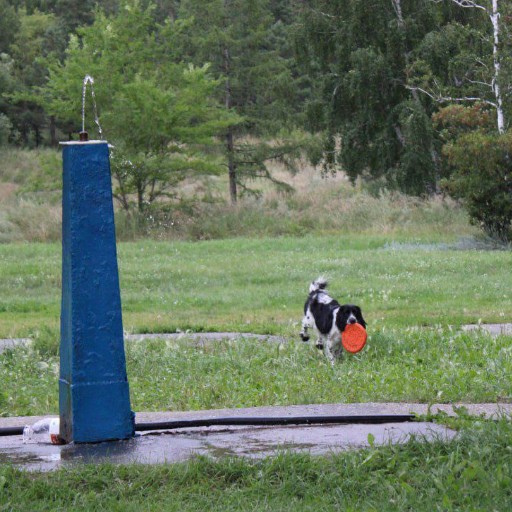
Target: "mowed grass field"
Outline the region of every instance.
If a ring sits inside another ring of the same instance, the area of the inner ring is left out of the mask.
[[[248,239],[242,238],[200,242],[164,242],[146,241],[118,244],[118,254],[124,325],[127,332],[230,331],[281,334],[295,337],[298,332],[304,302],[310,281],[321,274],[330,279],[330,293],[341,302],[352,302],[361,305],[371,331],[400,327],[435,326],[459,326],[465,323],[510,321],[512,317],[512,253],[508,251],[458,250],[450,249],[450,243],[392,239],[378,236],[347,235],[294,238]],[[32,336],[45,327],[58,328],[60,309],[61,277],[61,244],[0,244],[0,338]]]
[[[461,333],[461,323],[504,322],[512,320],[512,253],[508,251],[454,250],[445,242],[394,240],[385,237],[356,235],[266,239],[235,239],[201,242],[142,242],[118,244],[124,326],[127,332],[186,332],[227,331],[280,334],[289,342],[280,344],[249,340],[216,342],[200,346],[188,340],[127,343],[127,364],[134,410],[177,410],[313,403],[383,401],[456,402],[509,401],[512,397],[512,360],[511,337]],[[58,412],[57,382],[60,297],[60,248],[59,244],[0,245],[1,337],[28,336],[35,340],[34,347],[0,355],[0,373],[4,382],[0,396],[0,409],[3,415],[45,414]],[[356,356],[347,355],[332,369],[320,352],[298,340],[303,304],[310,280],[321,274],[331,279],[331,294],[341,301],[361,304],[371,337],[365,350]]]

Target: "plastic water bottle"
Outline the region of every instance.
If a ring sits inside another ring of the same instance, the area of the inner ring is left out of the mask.
[[[31,425],[25,425],[23,432],[23,444],[32,443],[43,443],[62,444],[62,440],[59,435],[60,423],[60,419],[55,417],[51,418],[44,418]]]

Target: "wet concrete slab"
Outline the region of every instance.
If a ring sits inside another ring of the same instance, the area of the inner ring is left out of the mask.
[[[452,439],[457,433],[443,426],[426,421],[404,422],[375,425],[350,423],[308,426],[250,427],[206,427],[147,432],[130,440],[106,443],[58,446],[47,443],[23,443],[21,435],[0,437],[0,463],[10,463],[27,470],[48,471],[84,463],[97,463],[110,462],[116,464],[143,463],[154,464],[184,461],[198,455],[203,455],[218,458],[231,455],[255,458],[270,456],[283,451],[306,452],[313,454],[325,454],[368,446],[369,435],[376,445],[407,442],[412,435],[426,442],[439,439],[444,440]],[[479,417],[491,418],[512,417],[512,404],[435,404],[431,405],[414,403],[373,403],[339,403],[186,411],[140,412],[136,413],[136,424],[187,420],[223,418],[330,416],[397,415],[415,414],[421,419],[425,419],[425,415],[441,413],[452,416],[463,413]],[[31,425],[42,417],[0,417],[0,428]]]
[[[100,443],[57,446],[47,442],[41,443],[31,442],[24,444],[21,436],[0,437],[0,463],[11,464],[28,471],[49,471],[84,464],[97,463],[129,464],[133,463],[156,464],[180,462],[201,455],[216,459],[228,456],[240,456],[254,458],[262,458],[285,452],[305,452],[316,455],[334,453],[368,446],[370,438],[374,445],[405,443],[413,437],[425,442],[436,440],[449,441],[457,433],[441,425],[427,422],[408,422],[376,425],[359,424],[271,427],[221,427],[193,428],[185,431],[149,432],[129,440]]]

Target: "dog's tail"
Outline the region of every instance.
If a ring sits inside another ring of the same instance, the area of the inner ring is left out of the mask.
[[[328,284],[327,280],[322,276],[321,276],[311,283],[309,289],[309,293],[311,293],[319,290],[323,290],[327,288]]]

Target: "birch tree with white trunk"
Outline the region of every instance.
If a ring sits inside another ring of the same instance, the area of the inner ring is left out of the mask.
[[[462,8],[471,9],[478,9],[484,11],[492,24],[493,34],[492,47],[493,45],[493,70],[491,74],[489,82],[479,82],[490,90],[492,99],[481,97],[469,96],[455,97],[447,96],[417,87],[410,87],[411,89],[423,92],[428,95],[434,100],[441,103],[456,102],[473,102],[477,101],[485,103],[493,107],[496,111],[496,117],[498,132],[501,134],[505,132],[506,126],[502,87],[501,86],[501,76],[502,66],[500,50],[501,40],[502,36],[500,22],[501,15],[500,8],[500,0],[431,0],[435,3],[440,3],[446,1],[451,2]],[[392,0],[393,4],[399,6],[400,0]]]

